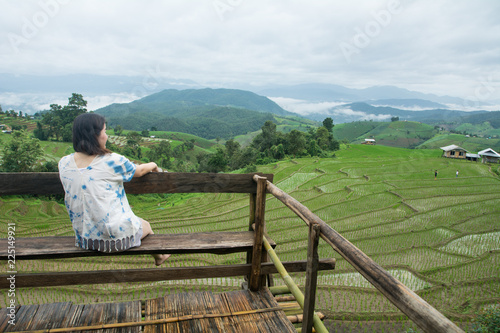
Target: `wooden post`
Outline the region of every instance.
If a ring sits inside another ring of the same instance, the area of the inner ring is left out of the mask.
[[[303,325],[302,323],[303,332],[310,333],[312,332],[314,311],[315,307],[315,302],[317,282],[317,275],[319,263],[318,248],[318,244],[320,233],[320,226],[316,223],[309,223],[309,233],[307,257],[306,281],[305,290],[305,295],[303,313]]]
[[[256,193],[250,193],[249,196],[250,201],[249,202],[249,228],[248,230],[253,232],[254,230],[255,219],[256,209]],[[251,264],[252,263],[253,247],[252,250],[247,251],[247,258],[246,262],[247,264]],[[246,276],[246,282],[250,281],[250,274]]]
[[[253,179],[257,182],[257,190],[255,204],[255,235],[252,256],[252,268],[249,283],[250,290],[255,291],[259,290],[261,286],[261,267],[262,255],[263,239],[265,224],[264,220],[265,206],[265,201],[267,178],[254,175]]]

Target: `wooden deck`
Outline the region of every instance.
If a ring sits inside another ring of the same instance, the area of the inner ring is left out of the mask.
[[[173,294],[160,298],[145,300],[143,317],[140,301],[113,303],[83,304],[61,303],[34,305],[29,305],[17,307],[15,325],[9,325],[8,309],[0,309],[0,332],[15,332],[39,330],[49,332],[65,331],[82,332],[138,332],[142,331],[146,333],[163,332],[296,332],[296,330],[267,288],[263,288],[259,291],[253,292],[246,290],[228,292],[217,294],[208,291],[204,292]],[[61,328],[74,328],[65,330],[57,330]]]

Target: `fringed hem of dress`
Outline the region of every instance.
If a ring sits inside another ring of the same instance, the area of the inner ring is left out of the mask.
[[[96,239],[86,238],[76,239],[76,246],[84,249],[91,250],[96,250],[100,252],[107,252],[107,253],[124,251],[131,248],[135,246],[135,236],[131,236],[120,239],[114,240],[110,240]]]

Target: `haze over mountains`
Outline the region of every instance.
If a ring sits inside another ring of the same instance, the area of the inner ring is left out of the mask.
[[[500,109],[496,106],[476,100],[466,100],[456,97],[426,94],[391,86],[382,86],[359,89],[349,88],[339,85],[311,83],[291,86],[239,87],[245,89],[209,89],[189,80],[160,78],[152,70],[147,77],[80,75],[54,76],[47,77],[26,75],[16,76],[9,74],[0,74],[0,104],[4,110],[12,109],[33,114],[38,111],[46,109],[53,103],[64,105],[72,92],[81,93],[89,103],[88,110],[96,110],[103,108],[107,113],[114,109],[113,117],[118,116],[118,111],[123,112],[117,105],[129,103],[126,109],[132,113],[142,110],[157,111],[161,109],[164,116],[182,118],[181,113],[189,106],[195,110],[207,112],[210,106],[233,108],[283,115],[297,114],[320,122],[327,117],[332,117],[335,123],[349,122],[359,120],[375,120],[388,121],[393,115],[405,120],[426,121],[447,121],[467,115]],[[177,109],[177,115],[171,114]],[[162,92],[160,99],[157,92]],[[471,113],[465,111],[477,110]]]

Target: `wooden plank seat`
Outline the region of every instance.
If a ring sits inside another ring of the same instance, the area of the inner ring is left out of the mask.
[[[142,240],[140,247],[132,248],[125,251],[107,253],[96,251],[83,249],[75,246],[75,236],[18,238],[15,242],[15,260],[43,259],[53,259],[98,256],[120,255],[165,254],[207,253],[220,254],[226,254],[251,251],[254,243],[254,232],[250,231],[242,231],[240,232],[211,232],[176,234],[157,234],[151,235]],[[0,239],[0,260],[8,260],[8,239]],[[273,242],[274,247],[277,245]]]

